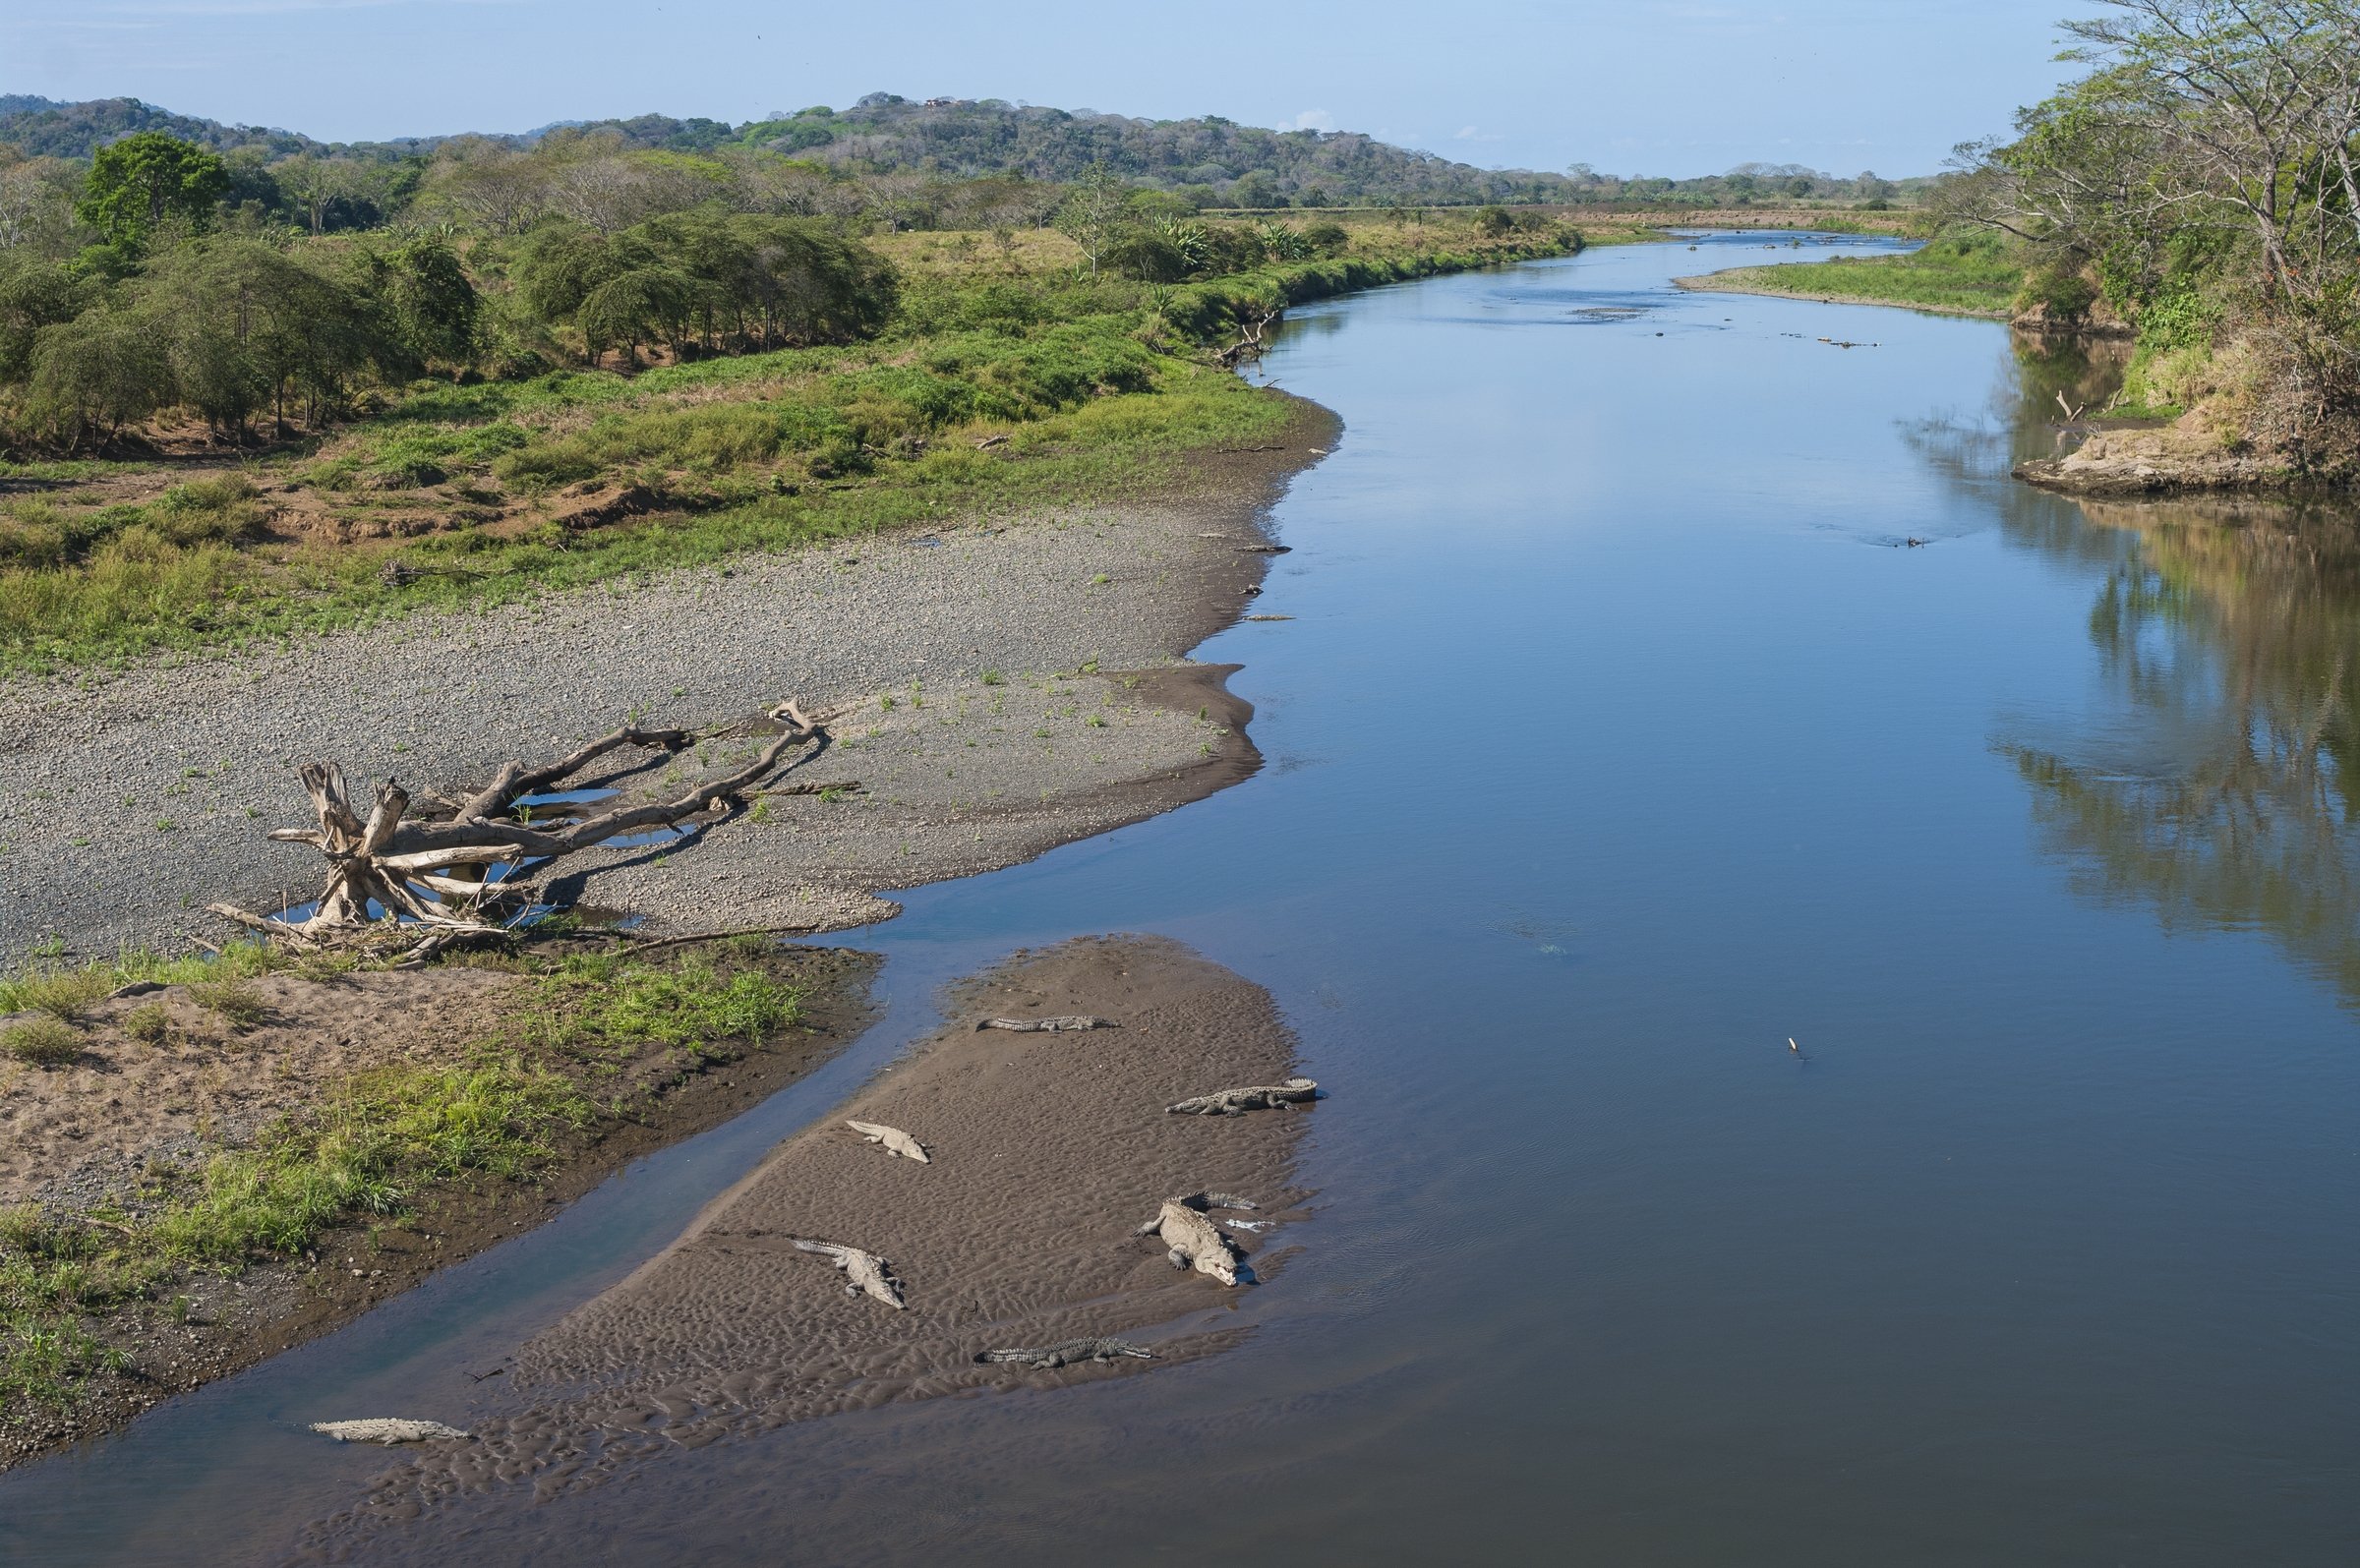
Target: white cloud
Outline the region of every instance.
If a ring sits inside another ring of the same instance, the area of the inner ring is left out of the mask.
[[[1336,129],[1334,118],[1330,112],[1323,109],[1307,109],[1302,111],[1291,120],[1281,119],[1274,128],[1280,131],[1308,131],[1330,132]]]

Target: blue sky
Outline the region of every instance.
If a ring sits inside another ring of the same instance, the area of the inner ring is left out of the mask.
[[[1609,172],[1693,175],[1751,159],[1896,175],[1933,171],[1955,142],[2005,129],[2012,111],[2058,83],[2056,17],[2090,10],[2088,0],[1517,0],[1442,6],[1393,0],[1279,5],[1223,0],[1146,6],[1096,0],[840,0],[828,5],[707,0],[10,0],[0,7],[0,89],[70,99],[123,94],[216,119],[282,126],[332,140],[532,127],[552,121],[655,111],[738,121],[820,102],[842,107],[865,91],[988,96],[1162,118],[1213,112],[1247,123],[1359,130],[1481,165],[1561,168],[1579,160]]]

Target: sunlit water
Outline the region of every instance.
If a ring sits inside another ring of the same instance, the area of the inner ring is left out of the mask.
[[[1268,769],[1216,798],[1005,873],[915,892],[904,917],[857,940],[887,953],[887,1022],[834,1066],[735,1125],[644,1163],[559,1219],[333,1337],[159,1412],[122,1438],[0,1481],[0,1557],[12,1564],[270,1561],[386,1462],[302,1435],[304,1421],[389,1412],[465,1419],[477,1367],[657,1247],[708,1196],[928,1025],[935,987],[1011,950],[1089,931],[1152,930],[1182,938],[1274,991],[1331,1097],[1312,1113],[1304,1179],[1322,1194],[1287,1268],[1238,1305],[1257,1332],[1226,1356],[1082,1389],[899,1407],[659,1460],[619,1484],[537,1507],[507,1496],[354,1544],[360,1560],[434,1563],[1572,1562],[1624,1565],[2347,1564],[2360,1558],[2360,862],[2350,822],[2360,592],[2348,519],[2277,508],[2089,507],[2011,483],[2011,457],[2054,448],[2052,392],[2100,380],[2072,355],[2035,356],[1991,323],[1668,289],[1673,275],[1766,259],[1758,238],[1632,249],[1399,288],[1298,313],[1266,374],[1341,414],[1348,433],[1277,509],[1285,555],[1256,609],[1298,618],[1237,627],[1198,655],[1237,663]]]

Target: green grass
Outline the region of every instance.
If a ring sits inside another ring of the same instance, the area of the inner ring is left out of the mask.
[[[1172,480],[1188,451],[1261,441],[1290,417],[1287,402],[1210,364],[1203,347],[1226,341],[1246,311],[1578,247],[1570,233],[1519,234],[1497,244],[1440,230],[1426,240],[1377,237],[1353,255],[1268,266],[1209,282],[1163,287],[1055,272],[1020,278],[958,276],[915,287],[906,319],[876,342],[687,362],[635,376],[573,370],[518,381],[420,388],[387,412],[269,470],[358,519],[384,507],[441,514],[442,529],[401,543],[340,546],[257,542],[267,516],[256,486],[242,474],[180,488],[146,505],[74,506],[71,485],[0,512],[0,674],[101,665],[361,625],[424,609],[497,606],[534,595],[894,528],[1119,498]],[[563,490],[586,485],[640,491],[645,514],[574,527],[553,518]],[[388,554],[427,571],[404,584],[384,579]],[[1010,437],[988,452],[975,449],[984,435]]]
[[[15,1061],[36,1066],[58,1066],[71,1062],[81,1055],[86,1043],[83,1035],[70,1024],[54,1017],[37,1017],[0,1029],[0,1053]]]
[[[1733,269],[1712,274],[1717,281],[1769,293],[1893,305],[2005,318],[2013,313],[2014,304],[2025,283],[2025,268],[1995,237],[1978,235],[1938,238],[1910,255]]]
[[[438,1191],[461,1183],[531,1181],[547,1170],[565,1139],[632,1111],[632,1091],[615,1080],[651,1051],[678,1073],[740,1055],[800,1016],[800,992],[757,965],[755,954],[731,951],[729,964],[689,958],[666,966],[620,957],[579,958],[534,972],[510,1024],[471,1045],[456,1064],[380,1069],[353,1076],[322,1103],[282,1118],[245,1147],[215,1149],[193,1173],[161,1180],[148,1213],[95,1212],[84,1220],[46,1218],[28,1208],[0,1211],[0,1414],[70,1406],[86,1378],[121,1364],[100,1336],[109,1316],[158,1307],[172,1284],[199,1270],[233,1272],[260,1261],[299,1258],[335,1227],[401,1216]],[[167,962],[143,954],[72,973],[211,986],[214,1005],[273,960],[233,952],[219,959]],[[50,1017],[18,1027],[45,1027],[83,1041],[66,1023]],[[7,985],[55,986],[57,972]]]

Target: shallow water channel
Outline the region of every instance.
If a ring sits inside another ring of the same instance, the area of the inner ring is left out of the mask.
[[[1082,1388],[900,1406],[667,1457],[611,1485],[541,1504],[503,1495],[328,1549],[373,1564],[1563,1562],[1668,1565],[2349,1564],[2360,1554],[2360,840],[2351,823],[2360,748],[2360,552],[2351,517],[2282,505],[2078,504],[2010,482],[2011,459],[2054,449],[2054,391],[2081,402],[2105,373],[1981,321],[1670,289],[1674,275],[1774,259],[1756,236],[1643,247],[1402,287],[1298,312],[1264,373],[1343,416],[1347,434],[1277,508],[1285,544],[1258,611],[1198,655],[1236,663],[1268,769],[1210,801],[992,876],[914,892],[901,920],[846,939],[886,952],[886,1020],[841,1060],[736,1123],[641,1163],[561,1216],[333,1336],[153,1414],[125,1435],[0,1481],[0,1559],[12,1565],[276,1562],[388,1459],[321,1444],[302,1422],[392,1412],[463,1419],[477,1368],[659,1247],[709,1197],[929,1026],[936,987],[1020,946],[1123,929],[1170,933],[1273,990],[1322,1082],[1303,1176],[1322,1194],[1279,1277],[1236,1302],[1246,1343],[1212,1359]]]

